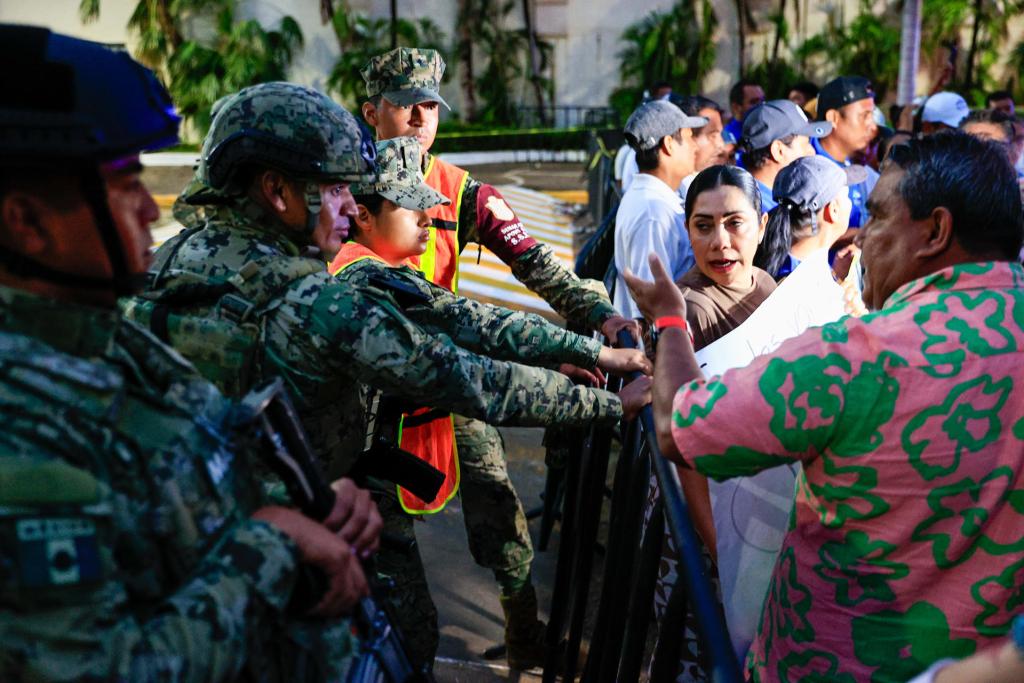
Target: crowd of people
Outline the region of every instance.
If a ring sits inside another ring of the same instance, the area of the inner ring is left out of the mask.
[[[1024,411],[1020,356],[1024,338],[1024,233],[1018,164],[1023,140],[1004,92],[977,113],[953,93],[938,92],[900,115],[912,128],[885,131],[869,79],[843,75],[820,88],[799,83],[788,100],[765,101],[761,85],[743,80],[730,92],[730,114],[706,96],[666,93],[640,105],[624,126],[627,146],[617,161],[624,193],[616,215],[614,292],[576,276],[530,234],[497,189],[433,154],[445,64],[436,51],[402,47],[374,57],[364,68],[364,123],[317,90],[280,81],[252,86],[217,101],[194,178],[174,206],[184,230],[151,254],[156,205],[141,179],[140,153],[176,143],[180,119],[155,76],[124,53],[38,28],[0,25],[0,53],[20,67],[0,91],[0,671],[0,680],[347,681],[362,656],[352,610],[373,586],[389,585],[386,598],[415,668],[429,672],[438,648],[438,618],[415,540],[414,520],[461,496],[471,554],[494,575],[504,615],[507,661],[515,670],[539,666],[547,652],[530,569],[534,550],[495,425],[615,425],[652,403],[662,456],[674,460],[737,653],[753,681],[1019,681],[1024,623],[1007,639],[1021,609]],[[485,245],[571,324],[612,340],[626,330],[647,350],[615,348],[534,317],[457,296],[459,254],[470,241]],[[773,530],[757,505],[725,513],[722,480],[753,481],[783,506],[787,524]],[[692,619],[688,622],[679,680],[707,680],[707,662]],[[318,513],[302,494],[321,489],[297,463],[304,447],[331,483]],[[778,546],[758,565],[737,551],[758,523]],[[673,588],[674,549],[666,542],[659,605]],[[603,373],[641,375],[615,394],[600,388]],[[274,392],[289,394],[297,421],[282,424]],[[789,472],[768,487],[760,472]]]
[[[822,86],[799,83],[785,100],[766,100],[760,83],[741,81],[730,92],[731,121],[721,127],[722,107],[665,91],[636,108],[624,127],[626,141],[615,162],[622,195],[615,214],[614,301],[621,310],[644,317],[656,341],[654,407],[662,456],[674,459],[736,651],[752,681],[803,681],[1011,680],[1022,675],[1020,653],[992,665],[1016,615],[1024,553],[1018,508],[1010,502],[1022,487],[1021,434],[1024,404],[1016,389],[1022,327],[1021,155],[1024,133],[1007,92],[992,93],[988,108],[972,111],[957,93],[938,91],[899,111],[897,125],[888,126],[866,77],[845,74]],[[679,681],[709,681],[708,663],[692,613],[687,622]],[[655,608],[660,619],[677,580],[678,553],[666,533]],[[696,143],[708,127],[716,132],[717,153],[702,156]],[[972,663],[949,663],[992,647]],[[775,521],[781,500],[785,522]],[[652,479],[650,502],[659,494]]]

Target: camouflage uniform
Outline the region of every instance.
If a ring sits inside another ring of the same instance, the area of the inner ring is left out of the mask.
[[[376,261],[364,260],[350,266],[338,279],[328,274],[326,266],[288,283],[261,314],[260,372],[266,376],[282,376],[293,392],[296,406],[315,450],[335,478],[347,472],[363,450],[368,421],[367,386],[413,401],[476,416],[497,424],[528,425],[610,423],[619,420],[623,411],[619,399],[607,392],[574,386],[565,376],[530,365],[551,366],[565,361],[592,367],[601,345],[551,325],[539,317],[513,312],[459,298],[423,279],[419,273],[407,268],[390,268]],[[288,231],[248,198],[237,196],[225,199],[222,206],[205,206],[209,217],[202,230],[173,239],[158,250],[154,270],[172,274],[165,281],[169,287],[177,275],[225,279],[235,276],[275,284],[311,261],[301,254],[309,239],[298,232]],[[436,611],[428,594],[418,551],[406,552],[389,547],[380,552],[377,570],[397,582],[392,595],[399,608],[399,623],[416,656],[431,663],[438,641]],[[389,486],[378,501],[387,532],[413,539],[411,518],[394,512],[397,506]],[[290,111],[286,99],[268,108],[264,121],[280,130],[309,120],[309,111]],[[218,128],[216,119],[210,135],[229,136],[232,127]],[[234,116],[233,110],[225,108],[221,116]],[[208,137],[203,163],[212,144]]]
[[[51,236],[84,240],[83,263],[110,265],[108,277],[82,276],[65,255],[37,263],[6,233],[0,255],[5,280],[25,289],[0,286],[0,584],[0,681],[21,681],[344,681],[354,645],[347,623],[300,620],[285,614],[298,574],[298,548],[285,534],[248,516],[262,501],[262,492],[249,475],[252,447],[239,410],[174,352],[112,310],[71,301],[113,302],[116,294],[130,291],[139,263],[126,257],[126,234],[141,237],[147,225],[111,220],[112,209],[149,198],[138,186],[117,204],[106,171],[134,163],[138,152],[176,142],[179,119],[155,76],[121,52],[35,27],[0,25],[0,61],[18,64],[21,78],[8,83],[0,99],[0,164],[4,177],[37,176],[53,190],[68,188],[64,175],[73,172],[82,196],[73,213],[55,217],[42,228]],[[41,80],[60,96],[36,96]],[[29,289],[57,292],[62,300],[30,293]],[[103,255],[87,240],[100,239]],[[135,205],[144,221],[146,206]]]
[[[476,563],[493,571],[503,596],[509,597],[529,589],[533,550],[524,509],[509,477],[502,441],[496,429],[483,421],[456,415],[455,425],[462,479],[461,496],[470,549]],[[599,330],[604,322],[617,314],[600,282],[580,279],[561,263],[550,248],[532,239],[495,187],[469,177],[460,198],[448,197],[459,204],[457,235],[459,253],[471,242],[484,245],[507,264],[518,281],[549,303],[558,314],[582,329]],[[446,105],[437,92],[445,66],[439,54],[434,50],[399,48],[372,58],[362,72],[367,84],[367,97],[383,96],[394,104],[407,106],[424,101],[436,101]],[[432,158],[428,153],[423,160],[423,169],[431,168]]]
[[[309,680],[344,680],[354,645],[347,622],[304,622],[284,614],[297,574],[298,552],[291,540],[268,524],[247,519],[261,495],[249,479],[245,452],[228,440],[233,405],[168,347],[111,311],[61,303],[0,286],[0,510],[0,603],[0,681],[41,680],[210,681],[252,676],[253,680],[292,681],[304,665]]]

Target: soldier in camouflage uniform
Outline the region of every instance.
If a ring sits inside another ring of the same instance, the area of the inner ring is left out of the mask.
[[[457,282],[458,256],[468,243],[483,244],[508,266],[519,281],[550,304],[554,310],[579,329],[599,330],[610,340],[623,328],[637,329],[636,324],[618,315],[601,283],[579,279],[561,263],[550,248],[534,240],[495,187],[475,180],[465,171],[430,154],[438,123],[439,105],[448,106],[437,92],[446,65],[436,50],[398,48],[372,58],[362,71],[369,101],[362,106],[365,120],[376,129],[378,140],[410,135],[419,139],[426,182],[453,202],[450,207],[436,207],[432,212],[434,237],[420,264],[427,278],[452,290]],[[478,564],[494,571],[506,620],[507,657],[510,667],[522,669],[542,664],[544,627],[537,617],[536,595],[530,578],[533,550],[523,507],[508,475],[502,441],[498,431],[483,421],[456,416],[455,425],[462,479],[462,506],[471,553]],[[580,376],[575,367],[563,370]]]
[[[366,386],[422,404],[428,397],[432,405],[482,418],[497,424],[613,423],[622,417],[624,401],[609,392],[574,386],[565,376],[515,361],[548,367],[564,362],[617,370],[646,367],[646,360],[637,354],[610,349],[546,323],[543,319],[459,299],[411,270],[362,260],[337,279],[328,274],[324,257],[333,257],[346,237],[355,206],[346,182],[373,180],[373,141],[363,141],[357,123],[344,109],[314,90],[275,82],[244,89],[220,110],[204,143],[199,174],[204,185],[221,199],[204,207],[209,217],[202,230],[184,233],[160,247],[154,269],[168,286],[179,275],[231,278],[248,286],[279,288],[261,314],[261,373],[285,377],[317,455],[328,464],[333,477],[346,473],[363,451],[367,424]],[[418,552],[383,547],[377,565],[398,584],[392,595],[399,608],[399,623],[414,652],[424,663],[432,663],[438,640],[436,613],[427,589]],[[398,512],[392,490],[382,491],[379,503],[387,530],[412,537],[411,520]],[[646,400],[644,385],[629,393],[627,408],[635,409]]]
[[[0,91],[0,437],[0,681],[30,681],[345,681],[355,645],[348,622],[337,618],[366,592],[366,581],[349,545],[327,528],[283,507],[261,506],[262,491],[249,476],[247,437],[234,429],[239,410],[177,354],[117,315],[115,302],[146,269],[158,208],[140,180],[139,151],[175,143],[179,119],[154,75],[127,57],[96,44],[28,27],[0,26],[0,60],[18,65],[19,77]],[[330,587],[315,612],[330,619],[291,616],[286,610],[303,561],[322,569]],[[343,521],[336,507],[330,526]]]

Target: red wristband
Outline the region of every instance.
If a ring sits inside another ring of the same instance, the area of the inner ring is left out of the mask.
[[[665,316],[657,318],[654,322],[654,326],[659,332],[670,327],[676,327],[688,332],[688,324],[684,318],[677,316]]]

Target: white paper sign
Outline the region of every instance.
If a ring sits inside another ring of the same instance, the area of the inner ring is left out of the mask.
[[[798,465],[770,469],[751,477],[739,477],[721,483],[709,480],[713,516],[716,530],[718,565],[727,624],[734,649],[742,662],[757,630],[762,606],[793,506]],[[844,313],[842,289],[833,281],[827,259],[827,249],[802,262],[754,312],[743,324],[696,354],[705,376],[710,378],[731,369],[748,365],[755,357],[773,352],[781,343],[804,332],[807,328],[838,320]]]

